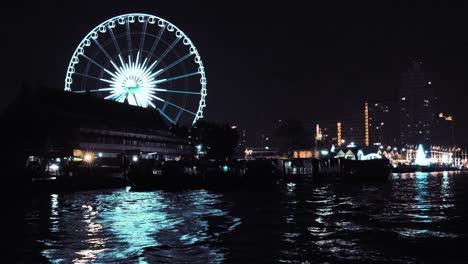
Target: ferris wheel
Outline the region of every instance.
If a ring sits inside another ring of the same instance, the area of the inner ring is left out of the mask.
[[[131,13],[117,16],[107,20],[97,26],[83,38],[74,52],[69,64],[65,79],[65,91],[91,94],[106,99],[137,106],[154,108],[173,125],[193,125],[198,119],[203,118],[203,110],[206,105],[207,87],[207,81],[203,64],[199,53],[195,46],[185,33],[173,24],[161,18],[151,15],[139,13]]]

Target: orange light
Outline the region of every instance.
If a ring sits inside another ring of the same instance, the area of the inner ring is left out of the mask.
[[[441,112],[440,114],[439,112],[439,118],[443,118],[444,116],[445,115]]]
[[[338,122],[337,125],[337,144],[340,145],[342,144],[342,133],[341,122]]]
[[[93,162],[94,158],[94,153],[90,152],[88,152],[84,154],[84,158],[83,158],[85,162],[89,163]]]
[[[368,108],[368,104],[366,101],[365,106],[365,145],[368,146],[369,146],[369,117]]]
[[[82,157],[83,153],[82,151],[78,149],[74,149],[73,152],[73,156],[76,157]]]
[[[322,135],[321,131],[320,126],[319,124],[316,124],[316,138],[317,140],[321,140],[322,139]]]

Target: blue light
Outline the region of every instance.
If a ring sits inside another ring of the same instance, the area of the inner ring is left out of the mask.
[[[430,160],[426,158],[425,152],[422,144],[421,143],[418,147],[417,151],[416,156],[415,164],[419,166],[429,166],[430,164]]]

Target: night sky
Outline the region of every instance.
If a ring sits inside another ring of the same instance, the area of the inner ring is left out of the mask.
[[[35,83],[63,89],[65,72],[72,54],[81,39],[98,24],[116,15],[133,12],[149,13],[166,19],[181,28],[193,41],[202,56],[208,80],[208,97],[205,117],[210,120],[229,122],[244,128],[252,135],[260,129],[269,128],[276,119],[295,118],[311,124],[318,121],[340,119],[344,111],[357,108],[365,98],[389,98],[395,95],[400,85],[401,72],[406,71],[410,58],[422,59],[425,68],[432,73],[432,79],[443,110],[455,116],[459,141],[467,141],[468,127],[468,8],[466,4],[420,2],[409,5],[407,1],[372,4],[354,1],[331,1],[318,5],[312,1],[286,1],[277,5],[270,1],[117,1],[97,1],[37,1],[33,2],[13,1],[11,7],[2,6],[2,93],[0,104],[1,110],[13,99],[23,82]]]

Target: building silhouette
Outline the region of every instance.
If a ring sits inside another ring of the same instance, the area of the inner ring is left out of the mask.
[[[191,155],[191,149],[187,139],[178,137],[169,131],[168,126],[157,111],[102,99],[96,97],[66,92],[57,89],[41,88],[28,88],[9,106],[2,116],[3,122],[8,125],[4,130],[10,130],[11,134],[15,137],[14,148],[19,149],[27,156],[60,157],[76,156],[76,153],[92,152],[106,158],[116,158],[120,155],[138,155],[152,153],[162,156],[174,158],[180,155]]]
[[[422,70],[422,61],[413,60],[407,72],[402,74],[402,81],[399,93],[400,123],[400,133],[402,145],[406,145],[423,144],[430,145],[431,141],[434,123],[434,116],[435,92],[431,81],[427,73]]]
[[[385,145],[387,146],[390,145],[392,146],[398,144],[399,132],[398,116],[395,115],[398,109],[397,105],[396,100],[392,99],[387,99],[385,100],[372,100],[368,102],[369,108],[369,129],[370,145],[378,146]]]

